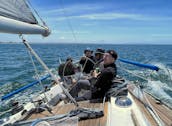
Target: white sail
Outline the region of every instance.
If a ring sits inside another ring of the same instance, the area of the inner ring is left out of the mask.
[[[42,34],[43,36],[47,36],[51,33],[50,32],[48,28],[44,26],[40,26],[38,23],[38,22],[34,16],[31,10],[27,4],[26,0],[0,0],[0,32],[6,33],[23,34]]]
[[[0,16],[3,16],[8,18],[13,19],[20,21],[27,22],[29,23],[36,24],[38,23],[31,11],[27,4],[26,5],[26,1],[24,0],[0,0]]]

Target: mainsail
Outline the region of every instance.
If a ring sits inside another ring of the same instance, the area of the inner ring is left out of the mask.
[[[28,5],[26,0],[0,0],[0,32],[10,33],[19,34],[43,34],[41,35],[46,36],[50,33],[48,28],[44,26],[40,26],[37,21]]]
[[[29,23],[36,24],[38,23],[36,19],[32,13],[30,9],[27,5],[25,0],[0,0],[0,16],[2,16],[13,19],[20,21],[26,22]]]

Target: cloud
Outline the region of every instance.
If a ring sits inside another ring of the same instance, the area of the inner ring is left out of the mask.
[[[65,38],[66,37],[62,36],[58,39],[64,40]]]
[[[80,25],[85,26],[93,26],[97,24],[96,22],[90,22],[88,23],[83,23]]]
[[[82,4],[70,5],[63,7],[65,8],[60,8],[49,10],[44,11],[43,13],[48,16],[48,20],[54,21],[54,20],[58,21],[62,21],[67,19],[67,18],[71,19],[84,20],[112,20],[123,19],[139,21],[161,21],[172,20],[172,17],[164,16],[152,15],[148,13],[139,13],[139,11],[133,13],[129,12],[124,11],[126,10],[119,12],[119,11],[115,9],[115,7],[110,4],[106,4]]]
[[[72,20],[70,19],[77,20],[93,20],[91,21],[96,20],[111,20],[124,19],[128,20],[143,21],[156,21],[154,22],[161,21],[172,21],[172,17],[155,16],[145,15],[140,14],[124,13],[108,12],[104,12],[106,13],[97,13],[83,14],[72,16],[61,16],[57,18],[53,18],[53,20],[60,21],[66,20],[68,19]]]
[[[138,20],[151,20],[152,18],[137,14],[120,13],[112,12],[107,12],[105,13],[97,13],[85,14],[74,16],[68,16],[67,18],[72,19],[78,19],[82,20],[80,19],[95,20],[108,20],[123,19]],[[66,20],[66,18],[65,16],[62,16],[57,18],[54,20],[59,21]]]
[[[52,33],[59,34],[73,34],[72,31],[64,31],[56,30],[52,30]],[[77,34],[89,34],[91,32],[87,31],[76,31],[75,29],[74,33]]]
[[[42,12],[45,14],[49,14],[47,15],[55,14],[59,15],[63,14],[64,16],[64,13],[71,14],[71,13],[74,14],[76,13],[77,14],[80,12],[85,12],[96,11],[101,10],[105,7],[100,5],[94,4],[79,4],[75,5],[69,6],[63,8],[63,6],[60,7],[62,8],[52,9],[47,11],[47,10]]]
[[[153,34],[150,36],[155,37],[170,37],[171,39],[172,35],[172,34],[167,34],[161,33],[163,34]]]

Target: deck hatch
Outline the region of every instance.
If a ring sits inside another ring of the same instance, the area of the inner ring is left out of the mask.
[[[115,104],[120,107],[128,107],[132,105],[132,102],[128,97],[124,96],[119,96],[121,97],[117,97],[115,101]]]

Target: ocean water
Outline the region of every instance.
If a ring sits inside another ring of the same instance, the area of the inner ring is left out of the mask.
[[[70,56],[76,59],[83,55],[83,50],[88,47],[94,50],[97,48],[112,49],[116,50],[120,58],[128,59],[144,63],[156,65],[161,69],[158,72],[142,68],[137,67],[132,65],[128,65],[117,61],[118,70],[118,74],[131,81],[134,83],[138,83],[143,86],[143,89],[149,92],[164,102],[171,106],[172,106],[172,45],[112,45],[90,44],[30,44],[33,48],[53,72],[56,73],[57,66],[59,65],[59,57],[63,60]],[[0,44],[0,97],[29,83],[35,81],[35,74],[33,66],[29,56],[28,52],[23,44]],[[0,116],[3,111],[7,111],[10,107],[10,103],[11,99],[17,99],[19,102],[24,103],[29,102],[30,98],[42,91],[42,87],[40,85],[36,85],[16,95],[12,98],[4,101],[0,101]],[[47,73],[36,60],[34,59],[36,66],[41,77]],[[141,79],[123,70],[124,69],[128,69],[133,73],[143,77],[149,81]],[[46,81],[42,84],[48,85],[49,81]],[[4,115],[8,117],[8,114]]]

